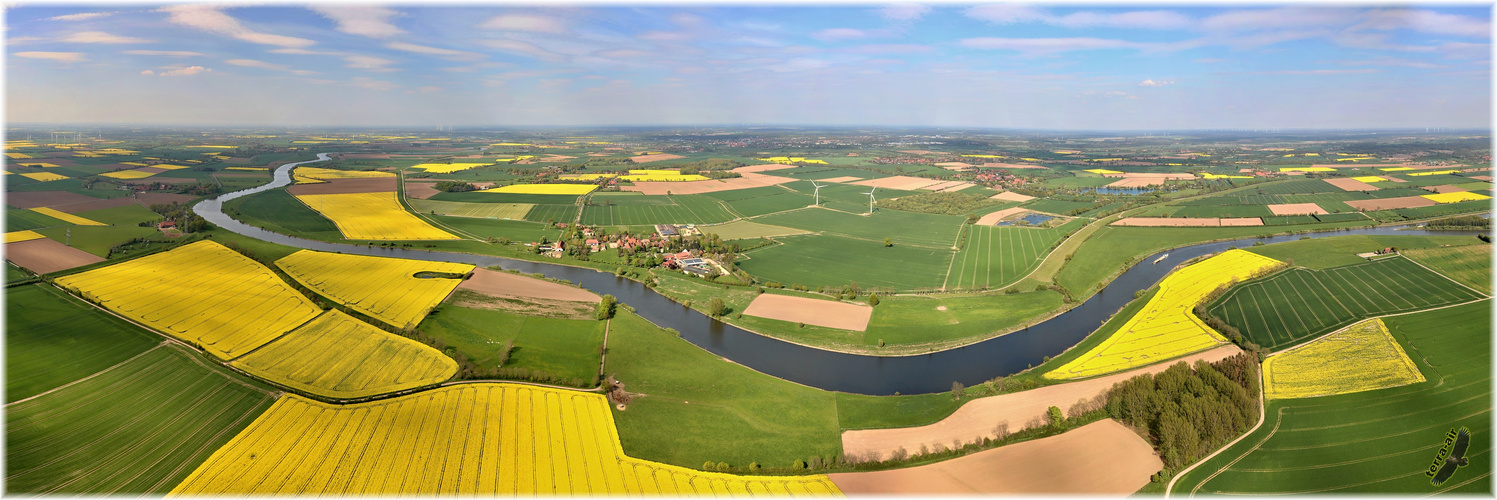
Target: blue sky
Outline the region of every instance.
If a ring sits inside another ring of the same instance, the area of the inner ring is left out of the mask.
[[[381,6],[342,3],[241,7],[197,3],[176,5],[12,6],[5,10],[7,121],[227,125],[367,126],[758,124],[875,125],[1072,129],[1170,129],[1488,127],[1491,119],[1491,24],[1489,7],[1309,5],[1246,6],[977,4],[755,5],[610,5],[531,7],[517,5]]]

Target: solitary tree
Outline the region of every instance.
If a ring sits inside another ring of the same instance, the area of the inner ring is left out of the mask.
[[[615,315],[617,301],[615,297],[611,295],[604,295],[597,308],[596,315],[596,319],[601,320],[611,319]]]
[[[877,294],[875,293],[869,295],[868,301],[869,306],[876,306],[879,304],[880,300]]]
[[[951,392],[953,399],[959,399],[963,397],[965,388],[959,381],[954,381],[952,385]]]
[[[727,312],[725,303],[719,298],[713,298],[709,305],[710,312],[712,316],[716,317],[724,315]]]
[[[1064,422],[1064,415],[1061,409],[1055,405],[1048,408],[1047,413],[1051,426],[1056,427],[1060,427]]]

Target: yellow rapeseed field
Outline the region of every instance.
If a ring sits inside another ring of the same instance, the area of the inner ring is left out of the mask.
[[[1464,201],[1474,201],[1490,199],[1490,197],[1485,195],[1465,191],[1461,192],[1455,192],[1431,194],[1421,196],[1440,204],[1461,202]]]
[[[410,328],[419,324],[431,308],[437,305],[461,283],[461,279],[441,278],[415,278],[413,274],[423,271],[443,273],[466,274],[474,269],[474,265],[331,253],[302,250],[275,261],[276,265],[297,281],[321,294],[360,312],[400,328]]]
[[[1414,173],[1404,174],[1410,176],[1423,176],[1442,175],[1456,173],[1461,171],[1452,169],[1450,170],[1445,170],[1429,171]]]
[[[30,159],[35,157],[28,154],[22,153],[5,153],[5,156],[12,159]],[[7,147],[28,147],[26,146],[20,146],[12,144],[8,144]]]
[[[1208,173],[1202,173],[1203,179],[1237,179],[1252,178],[1252,176],[1230,175],[1224,175]]]
[[[30,230],[25,230],[23,231],[15,231],[5,233],[5,243],[9,243],[27,241],[44,238],[45,236]]]
[[[1336,169],[1328,167],[1284,167],[1280,168],[1280,172],[1293,172],[1297,171],[1302,172],[1332,172]]]
[[[263,345],[318,315],[321,311],[305,297],[294,290],[263,265],[217,243],[204,240],[179,247],[172,250],[57,279],[57,284],[126,317],[193,344],[222,359],[232,359]]]
[[[337,398],[358,398],[436,384],[450,379],[457,371],[457,363],[446,355],[421,343],[383,331],[337,310],[330,310],[303,326],[251,353],[236,360],[232,364],[254,375],[316,395]]]
[[[1337,395],[1400,386],[1422,382],[1426,379],[1388,331],[1381,319],[1372,319],[1355,324],[1341,331],[1313,341],[1295,349],[1270,356],[1263,363],[1266,396],[1270,399],[1282,399]]]
[[[480,167],[492,165],[489,163],[461,163],[439,164],[430,164],[428,163],[415,165],[409,168],[421,169],[428,173],[450,173]]]
[[[129,180],[132,179],[140,179],[150,177],[156,174],[155,172],[148,172],[135,169],[137,170],[126,170],[104,173],[99,175],[113,178]]]
[[[174,495],[331,495],[335,496],[436,495],[492,496],[497,495],[747,495],[778,496],[829,495],[841,493],[826,475],[748,476],[704,472],[632,458],[623,453],[606,397],[596,394],[514,384],[474,382],[381,401],[338,406],[287,394],[204,462],[169,494]]]
[[[801,163],[814,164],[827,164],[825,160],[809,159],[802,157],[793,157],[775,156],[777,157],[761,158],[759,160],[785,164]]]
[[[558,178],[570,180],[595,180],[603,178],[609,178],[616,177],[620,174],[614,173],[601,173],[597,174],[563,174]]]
[[[1384,182],[1389,180],[1379,176],[1358,176],[1351,179],[1366,183]]]
[[[158,164],[154,165],[151,165],[152,168],[156,168],[170,170],[177,170],[181,169],[192,168],[190,166],[169,164]],[[197,162],[194,160],[185,160],[191,162]]]
[[[324,180],[362,178],[370,178],[395,177],[395,173],[379,171],[361,171],[329,169],[302,166],[296,168],[293,172],[294,175],[313,179]]]
[[[496,193],[529,194],[581,195],[593,191],[598,186],[587,184],[516,184],[477,191],[477,192]]]
[[[59,211],[55,209],[43,207],[29,209],[34,212],[77,225],[94,226],[102,226],[106,224],[82,217]]]
[[[1106,169],[1087,169],[1086,172],[1097,174],[1124,174],[1124,172]]]
[[[49,172],[39,172],[35,173],[22,173],[21,176],[38,181],[44,182],[69,179],[69,177]]]
[[[1392,172],[1415,170],[1411,167],[1382,167],[1377,169],[1381,171]]]
[[[1227,341],[1192,314],[1191,309],[1216,288],[1247,278],[1279,265],[1279,261],[1238,249],[1234,249],[1189,266],[1166,277],[1159,285],[1159,290],[1139,312],[1125,322],[1113,335],[1079,357],[1043,375],[1051,379],[1069,379],[1089,377],[1128,369],[1170,359],[1205,349]]]
[[[16,163],[21,166],[31,167],[46,168],[57,168],[60,166],[52,163],[40,162],[28,162],[20,163]]]
[[[433,226],[407,212],[399,203],[394,192],[373,192],[367,193],[318,194],[314,195],[294,195],[308,206],[334,222],[346,239],[355,240],[450,240],[459,238]]]

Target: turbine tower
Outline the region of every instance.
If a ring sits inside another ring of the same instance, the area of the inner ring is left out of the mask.
[[[874,205],[875,200],[874,195],[877,187],[875,182],[870,191],[866,194],[870,197],[870,201],[869,210],[868,214],[871,215]]]
[[[816,183],[815,181],[811,181],[814,187],[815,199],[815,205],[819,206],[819,189],[825,186]]]

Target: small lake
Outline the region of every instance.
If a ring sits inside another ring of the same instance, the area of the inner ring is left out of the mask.
[[[1021,221],[1025,222],[1030,226],[1037,226],[1056,217],[1037,213],[1031,213],[1018,219],[1000,222],[995,225],[1000,226],[1005,226],[1022,225],[1024,224],[1017,224]]]

